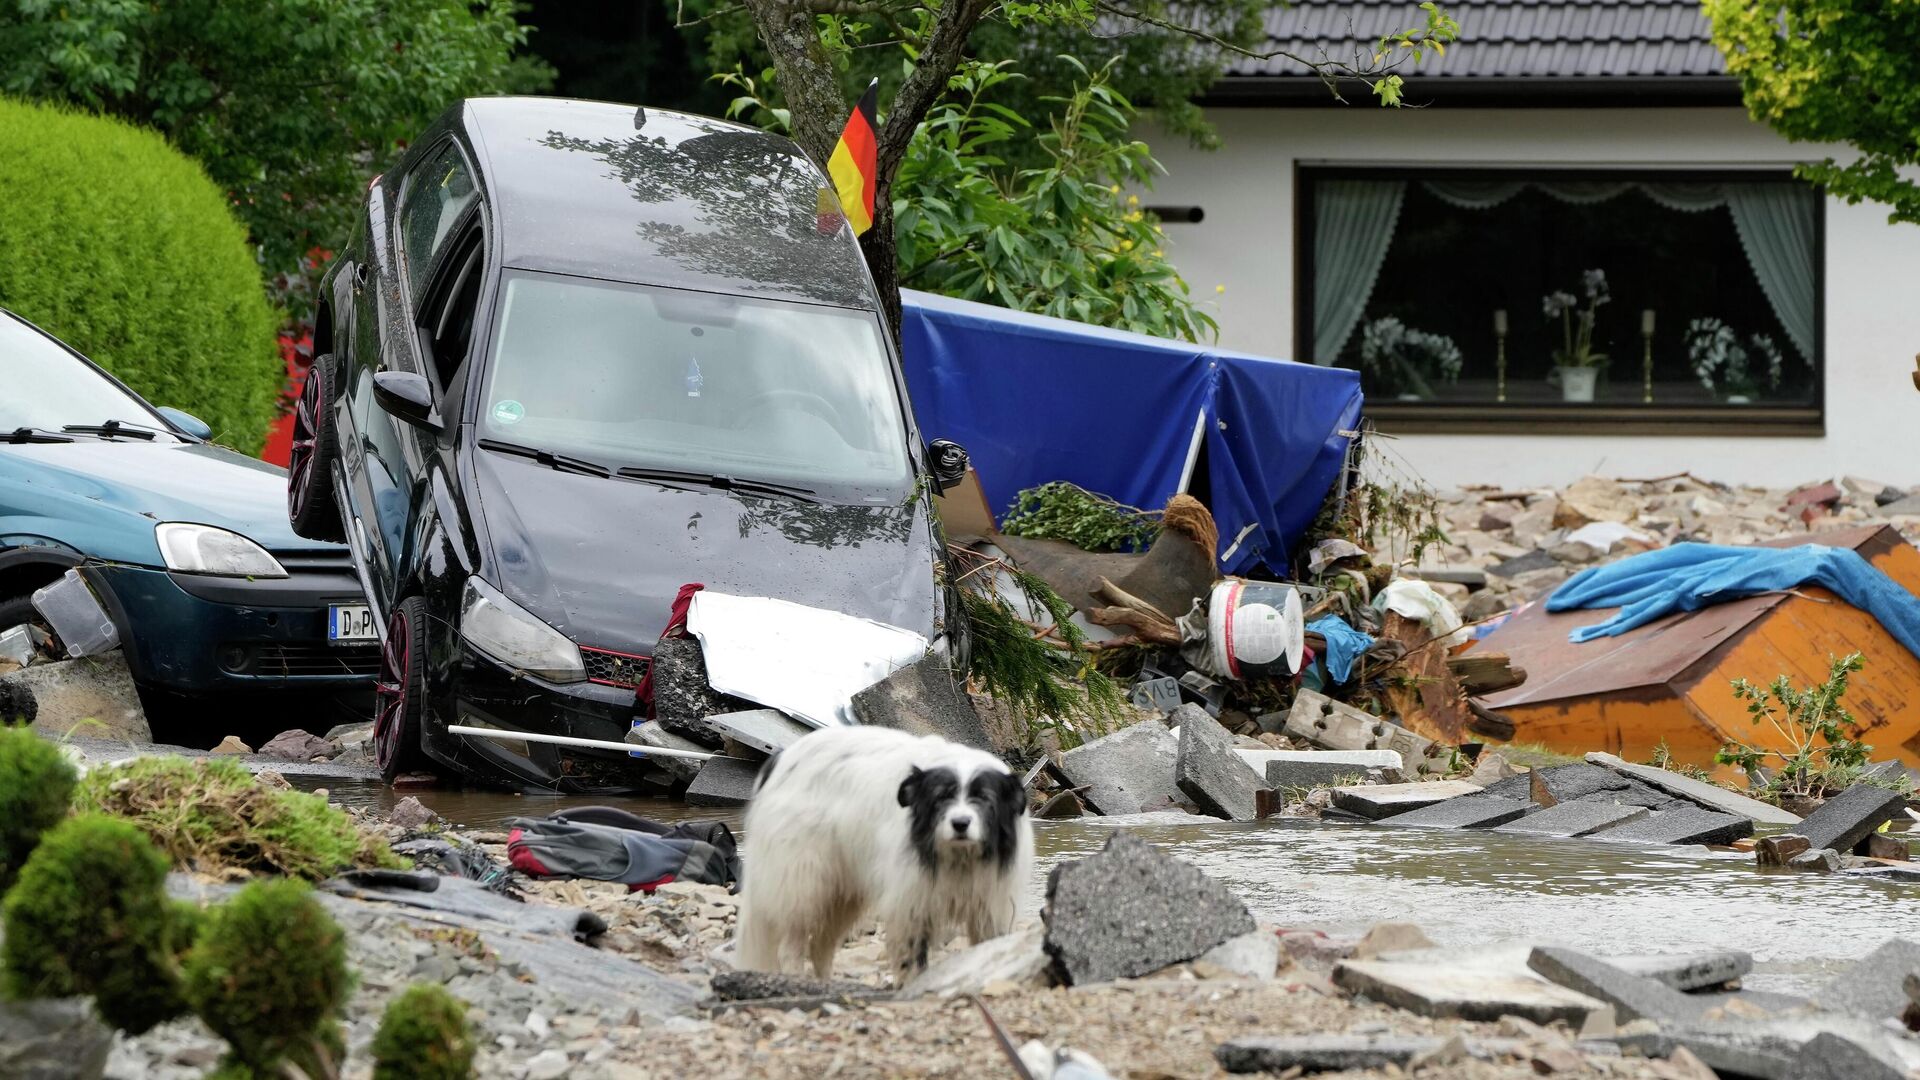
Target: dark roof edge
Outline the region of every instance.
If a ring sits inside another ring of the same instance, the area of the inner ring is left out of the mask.
[[[1733,106],[1743,103],[1738,81],[1729,75],[1706,76],[1588,76],[1584,77],[1494,76],[1413,77],[1405,79],[1402,95],[1407,104],[1464,105],[1499,108]],[[1340,104],[1321,80],[1310,76],[1227,76],[1218,80],[1197,102],[1205,107],[1310,107]],[[1373,94],[1366,84],[1358,80],[1341,80],[1338,88],[1349,104],[1372,102]]]

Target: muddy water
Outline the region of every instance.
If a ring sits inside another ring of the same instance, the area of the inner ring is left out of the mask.
[[[1757,956],[1752,988],[1803,993],[1891,936],[1920,934],[1920,886],[1823,875],[1758,873],[1749,856],[1694,848],[1641,848],[1592,842],[1523,840],[1482,832],[1449,832],[1296,821],[1147,827],[1135,831],[1231,885],[1262,920],[1293,927],[1353,933],[1386,918],[1415,921],[1439,944],[1458,947],[1510,941],[1554,942],[1598,953],[1668,952],[1715,947],[1746,949]],[[718,816],[738,827],[739,815],[655,800],[521,796],[469,791],[427,791],[419,799],[456,824],[472,828],[495,828],[512,816],[541,816],[568,805],[611,802],[657,820]],[[1041,822],[1036,833],[1041,862],[1031,901],[1037,910],[1048,866],[1097,851],[1110,830],[1083,822]],[[385,787],[340,785],[330,791],[335,801],[384,808],[396,799]]]

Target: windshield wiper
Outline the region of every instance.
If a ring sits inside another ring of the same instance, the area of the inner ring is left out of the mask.
[[[6,435],[5,441],[14,444],[37,443],[71,443],[75,441],[71,436],[43,429],[25,426],[16,428]]]
[[[145,427],[117,420],[108,420],[103,423],[90,425],[63,425],[62,432],[98,435],[104,437],[123,437],[136,438],[151,441],[160,433],[160,429]]]
[[[649,481],[693,483],[724,490],[785,496],[803,502],[817,502],[814,489],[804,487],[706,472],[643,467],[622,467],[615,472],[619,477]]]
[[[479,439],[477,445],[484,449],[524,457],[559,471],[609,478],[615,474],[607,467],[595,462],[516,443],[488,438]]]

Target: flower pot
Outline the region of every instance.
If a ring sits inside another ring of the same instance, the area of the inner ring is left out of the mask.
[[[1743,394],[1730,394],[1725,397],[1724,401],[1728,404],[1744,405],[1751,404],[1751,400],[1750,396]]]
[[[1564,402],[1593,402],[1599,369],[1591,367],[1562,367],[1558,369]]]

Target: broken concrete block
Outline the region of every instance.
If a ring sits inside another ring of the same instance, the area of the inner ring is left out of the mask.
[[[684,794],[684,800],[688,805],[729,807],[746,805],[751,799],[756,778],[762,763],[727,757],[718,757],[706,760]]]
[[[1797,1056],[1792,1076],[1793,1080],[1906,1080],[1912,1074],[1897,1060],[1880,1048],[1870,1047],[1833,1032],[1824,1032],[1805,1042]]]
[[[1516,1015],[1543,1024],[1562,1019],[1577,1026],[1591,1013],[1605,1008],[1605,1001],[1526,975],[1438,963],[1352,960],[1337,964],[1332,977],[1335,984],[1351,992],[1422,1016],[1494,1021],[1505,1015]]]
[[[1760,866],[1785,866],[1793,857],[1811,849],[1812,845],[1806,837],[1792,833],[1784,833],[1758,839],[1755,847],[1756,864]]]
[[[1693,954],[1611,957],[1607,961],[1624,971],[1659,982],[1682,992],[1718,987],[1746,976],[1752,969],[1753,959],[1751,954],[1740,950],[1717,950]]]
[[[1707,810],[1692,804],[1676,808],[1653,811],[1642,817],[1590,834],[1591,838],[1612,842],[1652,844],[1730,844],[1735,840],[1752,834],[1753,822],[1746,817]]]
[[[1822,1007],[1875,1020],[1900,1016],[1911,1002],[1903,984],[1907,978],[1920,970],[1920,944],[1900,938],[1889,940],[1845,971],[1835,977],[1816,993],[1815,1000]]]
[[[705,718],[706,725],[726,738],[766,755],[776,755],[813,730],[810,726],[798,721],[775,709],[756,709],[747,711],[713,714]]]
[[[1268,760],[1265,765],[1266,786],[1278,791],[1305,791],[1331,786],[1352,785],[1364,779],[1369,767],[1345,762],[1326,762],[1292,759]]]
[[[632,726],[624,741],[640,746],[700,752],[711,752],[709,748],[671,731],[656,720]],[[677,783],[689,783],[699,774],[703,760],[663,755],[644,758],[650,763],[662,769]]]
[[[1497,827],[1493,831],[1501,833],[1557,838],[1579,837],[1645,817],[1651,812],[1645,807],[1625,806],[1596,799],[1560,803],[1546,807],[1534,813]]]
[[[1255,793],[1265,786],[1264,779],[1242,760],[1235,751],[1232,736],[1200,706],[1184,703],[1171,716],[1179,728],[1175,765],[1175,783],[1204,813],[1234,821],[1256,820]]]
[[[1406,1066],[1414,1057],[1437,1050],[1445,1040],[1430,1036],[1364,1035],[1314,1035],[1306,1036],[1245,1036],[1218,1045],[1213,1054],[1224,1071],[1235,1074],[1258,1073],[1282,1074],[1294,1069],[1308,1073],[1365,1070]]]
[[[1280,750],[1263,747],[1257,749],[1242,745],[1236,747],[1236,753],[1258,772],[1264,774],[1269,763],[1294,761],[1312,764],[1345,764],[1353,767],[1356,773],[1371,769],[1404,768],[1404,760],[1396,751],[1380,749],[1374,750]]]
[[[1059,765],[1076,788],[1088,788],[1081,797],[1099,813],[1109,815],[1137,814],[1151,806],[1157,809],[1183,800],[1174,779],[1179,740],[1157,719],[1142,722],[1062,753]]]
[[[1581,763],[1570,764],[1532,769],[1529,778],[1531,799],[1543,807],[1590,797],[1599,793],[1627,789],[1630,782],[1625,776],[1596,765]]]
[[[1432,782],[1343,787],[1331,789],[1334,806],[1369,820],[1380,820],[1479,791],[1477,787],[1463,781],[1436,781]]]
[[[339,751],[340,747],[322,738],[300,729],[292,729],[279,734],[259,748],[258,753],[263,756],[298,762],[310,762],[314,757],[331,756]]]
[[[706,726],[703,719],[710,714],[756,708],[753,704],[717,692],[710,687],[699,641],[692,637],[666,637],[658,640],[650,662],[654,693],[654,717],[669,731],[700,744],[702,748],[711,749],[721,746],[721,737]]]
[[[911,980],[899,993],[902,998],[978,994],[991,984],[997,983],[1036,988],[1048,985],[1048,971],[1051,961],[1043,946],[1043,928],[1036,926],[990,939],[940,959]]]
[[[1488,796],[1483,793],[1448,800],[1394,816],[1385,820],[1392,825],[1435,828],[1491,828],[1512,822],[1535,810],[1535,804],[1525,801]]]
[[[1329,750],[1345,751],[1386,749],[1398,752],[1402,758],[1401,769],[1416,773],[1444,772],[1450,753],[1446,749],[1406,729],[1313,691],[1301,690],[1297,695],[1283,732],[1286,736]]]
[[[1839,852],[1848,852],[1884,823],[1900,813],[1905,803],[1905,796],[1897,790],[1863,784],[1857,784],[1829,798],[1794,828],[1792,832],[1807,837],[1811,849],[1830,848]]]
[[[994,749],[988,730],[965,691],[964,678],[955,677],[943,652],[936,650],[853,696],[850,709],[861,724],[893,728],[923,735],[937,735],[957,743],[990,751]]]
[[[1404,922],[1385,922],[1373,926],[1354,947],[1352,953],[1353,959],[1370,960],[1389,953],[1410,952],[1435,948],[1434,944],[1416,924]]]
[[[1276,934],[1266,930],[1256,930],[1230,939],[1204,953],[1193,961],[1195,966],[1207,965],[1234,976],[1264,981],[1273,978],[1278,967],[1280,952],[1280,943]]]
[[[1844,866],[1838,852],[1828,848],[1814,848],[1790,857],[1787,864],[1791,868],[1797,870],[1824,873],[1838,873]]]
[[[1697,1020],[1704,1011],[1703,1004],[1662,983],[1627,971],[1608,962],[1567,949],[1551,947],[1540,947],[1532,950],[1528,958],[1528,968],[1559,986],[1598,999],[1614,1007],[1617,1020],[1624,1022],[1646,1018],[1662,1025]]]
[[[33,730],[52,739],[74,736],[143,745],[154,741],[140,699],[122,654],[117,651],[81,658],[33,665],[0,677],[0,685],[17,688],[19,698],[34,703]]]
[[[1080,985],[1146,975],[1171,965],[1194,959],[1231,938],[1256,930],[1254,919],[1242,902],[1225,886],[1189,864],[1166,855],[1129,833],[1116,832],[1097,855],[1056,865],[1047,878],[1044,942],[1060,983]]]
[[[1612,754],[1596,752],[1585,755],[1586,762],[1613,770],[1673,795],[1717,812],[1742,816],[1754,822],[1785,825],[1798,825],[1800,818],[1779,808],[1719,787],[1667,770],[1627,762]]]

